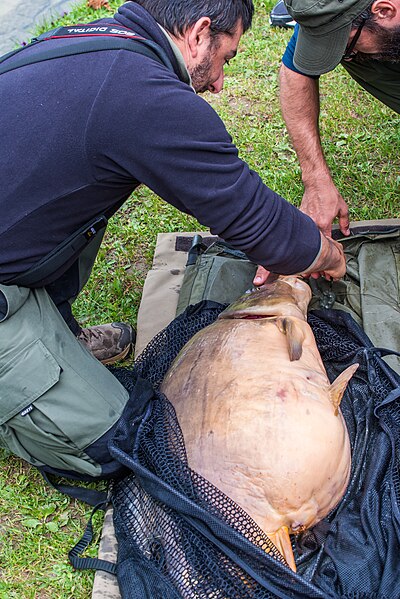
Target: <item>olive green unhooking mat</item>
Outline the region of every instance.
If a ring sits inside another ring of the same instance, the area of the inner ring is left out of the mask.
[[[400,224],[390,232],[384,233],[371,227],[369,232],[355,234],[348,238],[340,239],[345,249],[347,268],[347,273],[344,280],[336,282],[331,286],[337,300],[331,307],[348,311],[363,329],[375,346],[400,351]],[[384,360],[400,374],[400,359],[396,357],[388,357]],[[309,309],[317,309],[321,299],[314,296]],[[328,285],[322,279],[316,281],[320,290],[327,289]]]
[[[333,298],[332,291],[336,300],[332,307],[349,311],[363,328],[376,346],[400,351],[400,218],[383,221],[365,221],[351,224],[352,236],[343,240],[347,262],[347,274],[345,280],[331,285],[319,279],[313,286],[314,296],[309,308],[317,309]],[[186,280],[194,274],[185,268],[188,248],[195,233],[174,233],[158,235],[152,268],[147,275],[138,316],[138,333],[135,353],[137,357],[155,335],[173,320],[177,309],[179,294],[186,271]],[[236,297],[231,297],[231,302],[251,285],[252,273],[256,270],[246,267],[249,276],[237,278],[233,293],[230,271],[225,262],[219,276],[215,276],[216,261],[214,251],[223,259],[223,251],[217,247],[203,255],[202,267],[205,284],[192,286],[184,302],[196,303],[205,297],[217,301],[222,287],[230,289],[229,294],[236,293]],[[121,599],[115,576],[100,571],[96,573],[91,599]],[[114,534],[111,509],[108,509],[104,523],[99,553],[100,558],[116,562],[117,544]],[[400,373],[400,359],[388,356],[387,362]],[[216,239],[205,233],[200,233],[208,244]],[[232,270],[236,263],[233,257]]]

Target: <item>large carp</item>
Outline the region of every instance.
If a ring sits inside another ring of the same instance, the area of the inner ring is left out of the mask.
[[[161,389],[174,406],[184,437],[189,465],[241,506],[271,539],[294,571],[295,565],[289,535],[313,526],[336,506],[344,494],[349,480],[351,457],[348,433],[339,405],[348,382],[359,364],[352,365],[330,384],[311,329],[306,320],[307,308],[312,295],[308,283],[295,276],[280,276],[260,288],[245,295],[222,312],[215,322],[198,333],[189,341],[174,361],[163,382]]]

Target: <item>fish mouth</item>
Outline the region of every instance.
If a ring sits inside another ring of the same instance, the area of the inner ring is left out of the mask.
[[[232,312],[228,311],[225,311],[220,314],[219,318],[223,319],[246,320],[258,320],[262,319],[265,320],[269,320],[274,319],[279,316],[282,316],[282,312],[277,310],[277,311],[266,313],[261,312],[257,312],[250,310],[237,311],[233,310]]]
[[[261,319],[271,319],[276,317],[274,315],[258,314],[252,314],[248,313],[246,314],[232,314],[230,317],[234,319],[250,320]]]
[[[272,318],[274,317],[262,315],[251,315],[249,314],[239,318],[243,319],[252,320],[259,319]]]

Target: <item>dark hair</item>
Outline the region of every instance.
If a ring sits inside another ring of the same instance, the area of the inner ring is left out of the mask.
[[[238,21],[241,20],[244,32],[250,28],[254,11],[253,0],[133,0],[150,13],[158,23],[171,33],[175,35],[182,35],[188,27],[189,27],[202,17],[209,17],[211,21],[210,29],[212,34],[216,35],[220,33],[224,33],[231,34],[235,31]]]

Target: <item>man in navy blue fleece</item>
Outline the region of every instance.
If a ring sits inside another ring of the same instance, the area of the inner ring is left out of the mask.
[[[221,0],[212,3],[201,0],[140,0],[122,5],[113,19],[96,22],[133,32],[160,46],[172,66],[167,66],[150,57],[124,50],[109,50],[58,58],[18,68],[0,75],[1,110],[0,115],[1,146],[0,239],[0,382],[6,406],[0,405],[0,415],[7,428],[0,430],[0,442],[32,462],[30,438],[18,431],[18,418],[33,418],[39,412],[29,406],[56,405],[60,399],[81,398],[91,423],[90,438],[75,440],[78,448],[95,441],[105,421],[93,425],[93,397],[97,402],[96,413],[108,418],[110,428],[117,420],[127,399],[125,390],[87,350],[77,337],[103,362],[111,362],[131,340],[125,324],[105,325],[82,331],[72,316],[71,304],[86,281],[88,259],[93,260],[98,247],[99,233],[81,254],[79,249],[53,271],[31,285],[15,284],[28,272],[75,232],[97,218],[114,211],[141,182],[173,206],[196,217],[204,225],[265,268],[278,273],[320,273],[337,278],[346,272],[342,247],[321,234],[313,221],[264,185],[259,176],[244,163],[219,117],[206,101],[195,93],[207,90],[217,94],[223,87],[224,65],[235,56],[241,35],[250,27],[253,11],[252,0]],[[70,44],[84,44],[85,38],[45,40],[21,52],[25,55]],[[18,403],[15,409],[16,397],[25,397],[29,408]],[[52,466],[60,468],[59,460],[54,450]],[[15,54],[7,62],[19,60]]]
[[[298,24],[284,54],[280,71],[280,97],[282,113],[301,166],[304,192],[301,209],[312,218],[326,235],[330,235],[332,222],[337,216],[343,234],[349,235],[349,222],[348,207],[333,181],[322,151],[319,129],[319,93],[318,86],[319,76],[333,69],[340,63],[363,88],[395,111],[400,114],[400,0],[332,0],[285,0],[288,11]]]

